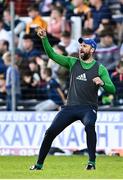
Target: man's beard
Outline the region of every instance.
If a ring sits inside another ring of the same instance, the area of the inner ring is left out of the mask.
[[[80,54],[80,58],[84,61],[88,60],[90,58],[91,54],[89,53],[82,53],[84,54]]]

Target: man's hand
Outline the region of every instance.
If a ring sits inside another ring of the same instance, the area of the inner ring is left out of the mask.
[[[37,34],[40,38],[42,38],[46,37],[46,30],[45,29],[38,26],[38,27],[35,28],[35,30]]]
[[[101,77],[95,77],[93,80],[93,82],[97,85],[103,86],[104,84],[104,82],[99,78]]]

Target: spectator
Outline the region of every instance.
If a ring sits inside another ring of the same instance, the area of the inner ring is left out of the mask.
[[[19,36],[21,32],[25,29],[25,23],[22,21],[16,16],[15,15],[14,25],[15,29],[14,27],[14,33],[18,36]],[[10,14],[10,11],[7,7],[4,11],[3,15],[4,19],[4,26],[5,30],[10,31],[11,31],[11,22],[12,18]]]
[[[42,0],[39,4],[39,10],[41,15],[44,16],[49,16],[51,12],[52,4],[53,0]]]
[[[14,73],[14,85],[16,88],[15,92],[15,96],[16,102],[15,101],[16,111],[17,109],[17,104],[20,97],[21,92],[20,87],[20,76],[19,71],[17,66],[15,64],[14,69],[11,65],[11,56],[10,52],[6,52],[3,56],[3,59],[5,64],[8,68],[7,67],[6,78],[6,88],[7,100],[6,98],[7,105],[7,109],[8,111],[12,110],[12,92],[11,94],[12,90],[12,76]]]
[[[97,43],[97,38],[96,34],[92,29],[88,28],[83,28],[82,33],[82,37],[85,38],[94,39]]]
[[[14,36],[15,46],[19,47],[20,46],[21,46],[22,37],[24,33],[25,27],[26,26],[24,21],[21,21],[16,15],[14,18]],[[4,11],[3,15],[4,21],[4,28],[7,32],[8,30],[9,37],[13,36],[12,35],[11,26],[11,22],[12,18],[10,12],[10,11],[7,7]],[[10,37],[10,49],[12,49],[12,40]]]
[[[34,42],[34,47],[40,49],[43,53],[44,51],[41,45],[42,44],[39,37],[37,35],[34,30],[35,30],[35,28],[39,26],[44,28],[47,29],[47,23],[41,16],[39,12],[39,8],[37,4],[33,4],[29,6],[27,10],[28,12],[29,17],[32,19],[31,22],[28,23],[26,27],[26,34],[31,34],[33,42]]]
[[[24,55],[22,51],[19,49],[15,49],[15,56],[16,62],[19,68],[21,78],[23,76],[21,75],[23,72],[24,71],[28,71],[29,70],[29,66],[28,61],[24,59]]]
[[[122,104],[123,106],[123,61],[122,60],[120,61],[119,62],[114,72],[113,71],[111,78],[112,76],[112,80],[116,88],[116,93],[114,99],[114,105],[118,105]]]
[[[108,6],[106,6],[103,2],[103,0],[89,0],[91,7],[92,5],[91,11],[92,15],[92,19],[93,23],[92,28],[93,30],[98,32],[100,25],[104,23],[108,23],[109,22],[111,18],[111,14],[109,9]]]
[[[2,57],[4,53],[6,53],[9,49],[9,42],[5,40],[0,40],[0,57]]]
[[[39,85],[40,81],[40,70],[38,64],[37,65],[36,61],[34,57],[30,59],[29,62],[29,66],[30,70],[32,73],[32,82],[33,80],[32,85],[32,86],[37,87],[35,86]]]
[[[6,85],[5,78],[3,74],[0,74],[0,99],[5,99],[6,95]]]
[[[46,68],[41,70],[41,75],[42,79],[43,79],[47,82],[46,86],[47,96],[48,94],[48,99],[36,105],[35,109],[38,111],[54,110],[59,109],[60,106],[64,104],[65,100],[64,95],[60,87],[60,86],[56,80],[52,78],[52,72],[50,68]]]
[[[63,25],[62,27],[63,23],[63,9],[58,7],[56,7],[52,9],[50,17],[48,24],[47,32],[53,36],[59,39],[60,39],[62,31]]]
[[[40,15],[38,5],[34,4],[32,5],[30,5],[27,10],[28,10],[28,14],[31,19],[32,17],[32,21],[31,22],[27,24],[26,29],[26,33],[31,33],[31,29],[33,31],[34,28],[38,26],[39,26],[46,29],[47,28],[47,24]]]
[[[49,59],[48,59],[47,55],[44,54],[39,57],[36,57],[35,60],[39,67],[41,68],[45,68],[47,65]]]
[[[119,0],[120,2],[120,7],[122,8],[120,8],[122,15],[123,13],[123,0]]]
[[[26,70],[28,71],[23,71],[21,85],[21,90],[22,94],[21,98],[25,100],[31,99],[35,99],[36,98],[36,94],[35,91],[36,93],[36,89],[37,88],[33,87],[32,82],[33,84],[33,79],[32,74],[30,70]]]
[[[95,57],[99,63],[103,64],[108,69],[109,73],[112,73],[113,69],[114,70],[120,59],[120,55],[119,48],[114,42],[113,39],[113,35],[112,30],[108,31],[110,30],[103,30],[100,35],[100,43],[97,44],[97,48],[96,50]]]
[[[70,54],[73,53],[78,52],[78,43],[73,39],[71,39],[71,33],[69,31],[66,31],[62,32],[61,36],[61,40],[59,44],[65,47],[65,49],[69,55]]]
[[[0,14],[2,17],[3,13],[3,12],[6,6],[6,0],[1,0],[0,3]]]
[[[35,48],[34,47],[34,43],[31,35],[30,34],[26,34],[23,36],[23,40],[22,45],[23,51],[22,51],[26,60],[27,60],[32,57],[40,56],[41,54],[40,50],[39,50]]]
[[[84,0],[73,0],[72,3],[74,7],[74,11],[73,9],[74,13],[72,14],[82,16],[83,15],[90,16],[90,9],[88,5],[84,3]]]
[[[10,42],[10,38],[8,33],[4,28],[4,24],[3,19],[0,18],[0,40],[5,40],[9,42]]]
[[[4,74],[4,76],[6,76],[6,72],[7,68],[6,65],[5,65],[3,60],[2,57],[9,49],[9,42],[5,40],[0,40],[0,74]]]
[[[5,64],[4,63],[3,59],[1,57],[0,60],[0,76],[2,73],[2,76],[6,76],[6,72],[7,68]]]

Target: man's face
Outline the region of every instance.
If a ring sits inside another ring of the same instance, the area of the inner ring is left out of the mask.
[[[112,37],[107,35],[107,36],[102,37],[101,39],[101,43],[106,47],[111,46],[113,42],[113,41]]]
[[[28,12],[29,18],[30,16],[33,20],[38,14],[38,12],[33,10],[32,10]]]
[[[32,40],[28,39],[23,39],[22,45],[24,50],[27,51],[32,49],[33,48],[33,44]]]
[[[85,61],[89,59],[92,54],[92,47],[90,45],[86,44],[84,42],[80,44],[79,51],[79,57],[80,59]]]
[[[5,22],[10,22],[11,21],[11,17],[9,12],[8,11],[4,11],[3,16]]]
[[[72,2],[75,7],[77,7],[83,4],[83,0],[73,0]]]

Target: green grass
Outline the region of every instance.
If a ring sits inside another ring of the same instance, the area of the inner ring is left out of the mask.
[[[15,179],[66,179],[116,179],[123,179],[123,158],[114,156],[115,157],[99,156],[97,158],[97,167],[95,171],[86,171],[85,168],[87,161],[87,157],[85,156],[48,156],[46,160],[44,165],[44,169],[40,171],[29,171],[29,166],[33,164],[36,160],[38,158],[33,156],[31,157],[25,157],[5,156],[1,156],[0,159],[0,179],[10,179],[8,178]]]

